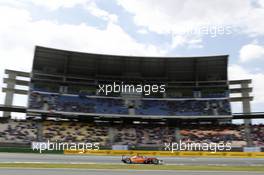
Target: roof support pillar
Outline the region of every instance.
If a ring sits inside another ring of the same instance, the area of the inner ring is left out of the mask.
[[[251,136],[251,128],[250,130],[252,122],[251,119],[244,119],[245,135],[247,142],[247,146],[251,147],[252,145],[253,147],[253,142]],[[248,98],[244,98],[242,101],[242,105],[243,113],[249,114],[250,112],[251,114],[251,110],[250,101]],[[249,88],[249,84],[246,82],[242,82],[241,87],[242,89],[245,88]],[[243,97],[249,97],[249,92],[247,91],[242,90],[242,98]]]
[[[7,90],[6,93],[5,98],[4,105],[8,106],[12,106],[13,103],[14,91],[10,90]],[[9,81],[5,84],[7,84],[7,89],[14,89],[15,87],[15,82]],[[12,79],[16,79],[16,73],[14,72],[8,72],[8,78]],[[11,116],[11,112],[4,111],[6,112],[3,113],[3,117],[9,117]]]

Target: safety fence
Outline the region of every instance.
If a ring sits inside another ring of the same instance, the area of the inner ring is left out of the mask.
[[[28,147],[0,147],[0,152],[11,153],[40,153],[39,150],[33,150],[32,148]],[[45,150],[41,152],[44,154],[62,154],[65,153],[61,150],[57,151],[58,150]]]

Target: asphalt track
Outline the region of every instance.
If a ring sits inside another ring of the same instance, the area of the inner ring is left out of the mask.
[[[7,175],[27,175],[31,174],[40,175],[48,175],[46,174],[55,175],[107,175],[133,175],[137,174],[144,175],[161,175],[159,174],[166,175],[213,175],[211,174],[218,175],[261,175],[264,173],[262,172],[242,172],[222,171],[181,171],[151,170],[92,170],[72,169],[27,169],[17,168],[13,169],[7,168],[0,168],[0,174]]]
[[[114,163],[114,164],[121,163],[121,156],[98,156],[76,155],[63,155],[41,154],[33,154],[11,153],[0,153],[0,163],[19,163],[30,162],[39,163],[76,163],[80,164],[89,163],[105,163],[109,164]],[[164,160],[165,164],[188,165],[207,165],[238,166],[264,166],[264,159],[260,158],[219,158],[185,157],[160,157],[160,159]]]
[[[182,175],[243,175],[260,175],[264,172],[245,172],[223,171],[182,171],[160,170],[113,170],[85,169],[49,169],[41,168],[37,169],[31,168],[0,168],[0,174],[7,175],[27,175],[31,174],[44,175],[50,174],[59,175],[105,175],[133,175],[137,174],[144,175],[175,175],[173,174]],[[35,163],[63,163],[67,164],[72,163],[72,164],[99,163],[104,163],[108,164],[115,163],[113,164],[120,163],[120,156],[98,156],[76,155],[62,155],[40,154],[31,154],[9,153],[0,153],[0,163],[22,163],[26,162]],[[264,166],[264,159],[240,158],[211,158],[171,157],[161,157],[165,162],[166,164],[187,165],[219,165],[226,166],[224,165],[249,166]]]

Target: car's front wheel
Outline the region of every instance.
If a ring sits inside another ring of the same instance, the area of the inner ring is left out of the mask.
[[[132,162],[130,158],[127,158],[125,161],[126,163],[131,164]]]

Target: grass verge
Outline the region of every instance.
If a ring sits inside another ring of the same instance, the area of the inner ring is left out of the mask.
[[[254,171],[263,171],[264,173],[264,167],[262,166],[195,166],[173,165],[129,165],[123,164],[125,165],[119,164],[63,164],[51,163],[53,164],[47,163],[0,163],[0,169],[1,167],[10,168],[63,168],[84,169],[110,169],[123,170],[127,169],[134,170],[182,170],[203,171]]]

